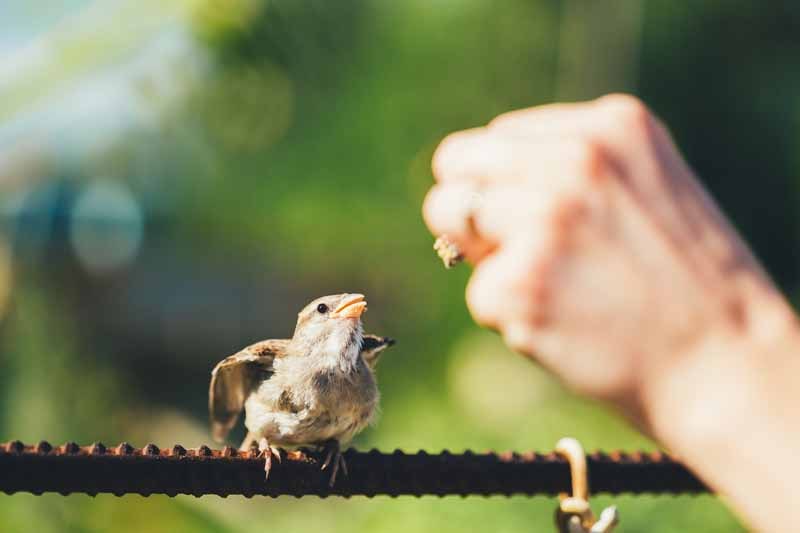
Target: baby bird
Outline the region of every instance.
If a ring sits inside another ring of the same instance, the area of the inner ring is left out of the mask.
[[[268,479],[273,456],[280,462],[280,446],[316,445],[328,450],[322,469],[332,464],[330,486],[334,485],[339,468],[347,475],[347,468],[340,449],[371,422],[378,408],[379,394],[373,370],[381,352],[395,342],[390,338],[363,334],[361,316],[367,306],[364,295],[348,293],[321,297],[311,302],[300,312],[292,339],[275,339],[258,342],[223,360],[213,368],[209,392],[209,407],[213,438],[222,442],[236,422],[243,407],[248,433],[240,449],[245,450],[257,443],[265,463],[265,472]]]

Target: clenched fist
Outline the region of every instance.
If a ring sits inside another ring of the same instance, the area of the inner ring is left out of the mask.
[[[477,322],[500,330],[509,345],[537,359],[579,392],[613,402],[645,429],[651,429],[646,395],[710,339],[747,334],[790,322],[792,314],[750,252],[697,181],[661,123],[636,97],[612,94],[588,103],[551,105],[503,114],[484,127],[455,133],[445,138],[434,155],[433,170],[437,183],[425,199],[424,216],[433,234],[446,234],[476,267],[467,289],[467,303]]]

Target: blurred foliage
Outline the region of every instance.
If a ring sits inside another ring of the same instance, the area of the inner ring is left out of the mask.
[[[364,291],[370,300],[367,329],[400,339],[380,364],[383,417],[354,444],[385,449],[550,449],[562,435],[576,436],[589,448],[651,449],[655,446],[602,406],[576,398],[536,366],[510,353],[496,336],[474,326],[462,302],[468,268],[445,272],[437,262],[418,210],[431,180],[428,162],[437,143],[447,132],[480,125],[503,111],[550,102],[564,95],[585,99],[612,90],[636,91],[664,119],[692,163],[786,291],[797,291],[797,190],[800,69],[796,68],[800,11],[793,2],[645,2],[622,21],[579,3],[538,0],[438,2],[208,0],[170,3],[166,12],[187,24],[200,64],[207,65],[201,77],[183,62],[170,63],[170,83],[182,86],[181,98],[166,98],[162,80],[137,80],[134,92],[151,115],[99,149],[47,160],[37,178],[62,184],[53,197],[69,199],[88,182],[124,184],[146,210],[145,244],[138,262],[112,276],[89,277],[65,253],[49,251],[18,265],[10,313],[0,325],[0,440],[94,441],[197,445],[208,440],[205,407],[208,372],[215,361],[255,339],[289,335],[296,311],[313,296],[344,291]],[[555,502],[547,498],[443,499],[283,499],[44,496],[0,497],[0,531],[254,531],[549,531]],[[741,528],[720,502],[710,497],[620,497],[622,531],[733,531]],[[65,48],[81,72],[120,60],[93,46]],[[10,93],[17,98],[53,92],[70,65],[63,65],[52,76],[34,77]],[[110,40],[137,8],[130,2],[114,24],[93,29]],[[149,26],[159,22],[160,3],[142,4]],[[126,31],[115,50],[135,50],[136,32]],[[7,100],[0,115],[10,116],[20,104]],[[218,280],[245,286],[244,293],[228,291]],[[161,344],[147,341],[157,329]]]

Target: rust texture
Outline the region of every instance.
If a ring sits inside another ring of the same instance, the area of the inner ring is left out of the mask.
[[[125,443],[110,448],[98,443],[83,447],[71,442],[56,447],[44,441],[31,446],[16,441],[0,444],[0,491],[7,493],[28,492],[39,494],[46,492],[100,494],[165,494],[270,496],[287,495],[349,496],[402,495],[552,495],[570,490],[570,477],[567,462],[553,454],[525,453],[427,453],[423,451],[412,454],[396,451],[392,453],[348,451],[344,453],[350,475],[340,475],[332,489],[328,487],[328,472],[320,470],[321,454],[311,451],[285,456],[280,464],[275,460],[268,480],[264,479],[263,460],[257,458],[254,451],[242,452],[230,447],[215,451],[205,445],[191,450],[178,445],[163,449],[151,443],[139,449]],[[662,453],[598,453],[587,455],[592,493],[707,493],[707,488],[683,466]]]

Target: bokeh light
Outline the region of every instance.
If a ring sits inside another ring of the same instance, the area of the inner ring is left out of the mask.
[[[121,185],[101,181],[97,181],[87,186],[79,195],[71,214],[70,227],[70,240],[81,263],[92,273],[101,274],[112,272],[126,266],[135,258],[143,239],[143,215],[141,209],[129,190]]]

